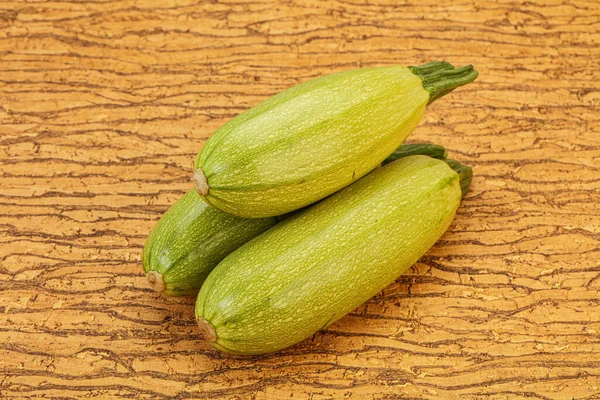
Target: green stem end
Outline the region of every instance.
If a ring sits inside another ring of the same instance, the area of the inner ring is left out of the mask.
[[[428,103],[429,104],[449,93],[458,87],[465,85],[475,80],[478,75],[478,71],[474,69],[472,65],[468,65],[458,68],[454,68],[450,63],[443,61],[435,61],[417,67],[413,66],[408,67],[411,72],[422,80],[424,89],[429,93],[430,97]]]
[[[472,181],[473,173],[472,168],[468,166],[462,164],[455,160],[449,159],[443,161],[459,175],[460,185],[462,193],[463,199],[469,189],[469,187]]]
[[[413,155],[425,155],[433,158],[442,160],[446,159],[447,155],[446,149],[442,146],[434,144],[420,143],[416,144],[404,144],[399,147],[389,156],[382,162],[382,166],[386,165],[392,162],[401,158]]]

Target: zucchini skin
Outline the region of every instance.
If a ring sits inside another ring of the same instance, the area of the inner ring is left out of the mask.
[[[377,169],[353,184],[313,206],[291,217],[247,243],[226,257],[207,278],[198,295],[195,312],[201,330],[214,347],[229,353],[251,355],[276,351],[297,343],[324,328],[354,309],[393,282],[425,253],[449,227],[459,206],[462,194],[458,174],[443,161],[417,155],[404,158]]]
[[[212,270],[224,257],[243,244],[275,225],[279,219],[273,217],[260,219],[246,219],[227,214],[206,203],[195,190],[190,190],[165,213],[154,227],[145,243],[142,258],[142,263],[149,281],[154,289],[170,296],[197,295],[204,280]]]
[[[394,66],[351,70],[318,78],[288,89],[239,115],[217,130],[207,141],[197,157],[195,177],[198,189],[210,204],[226,212],[243,217],[254,218],[281,215],[311,204],[341,189],[374,169],[401,144],[420,122],[429,101],[429,93],[424,89],[422,80],[406,67]]]

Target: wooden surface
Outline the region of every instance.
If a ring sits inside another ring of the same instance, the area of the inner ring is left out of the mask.
[[[0,4],[0,399],[134,398],[329,399],[600,399],[600,4],[596,1],[413,1],[361,0],[286,2],[244,1],[109,1],[27,2],[8,0]],[[149,290],[141,272],[140,255],[145,238],[161,214],[191,186],[191,160],[211,133],[230,118],[289,86],[323,74],[352,68],[396,64],[410,65],[438,59],[474,64],[481,74],[478,81],[433,104],[409,141],[431,141],[447,146],[451,156],[473,166],[476,177],[449,233],[408,273],[373,300],[310,340],[279,354],[243,359],[220,355],[200,340],[193,318],[193,299],[164,299]]]

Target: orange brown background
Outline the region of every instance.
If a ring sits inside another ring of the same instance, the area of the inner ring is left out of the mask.
[[[137,1],[1,2],[0,13],[0,399],[80,398],[197,399],[600,399],[600,4],[596,1],[332,1]],[[434,103],[408,142],[434,142],[447,146],[450,156],[474,167],[475,179],[451,229],[416,266],[374,299],[315,337],[281,353],[253,358],[233,358],[219,354],[200,340],[193,318],[193,298],[163,298],[148,289],[139,261],[144,240],[155,222],[191,185],[192,159],[212,132],[232,117],[287,87],[321,75],[351,68],[397,64],[414,65],[441,58],[457,65],[473,63],[480,72],[479,80]]]

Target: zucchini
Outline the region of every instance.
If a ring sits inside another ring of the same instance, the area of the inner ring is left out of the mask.
[[[427,105],[456,88],[472,81],[477,77],[477,72],[469,65],[456,69],[448,62],[434,62],[417,67],[396,66],[351,70],[321,77],[288,89],[239,115],[218,129],[207,141],[196,159],[194,178],[197,190],[212,205],[231,214],[251,218],[281,215],[311,204],[339,190],[373,170],[400,145],[419,123]]]
[[[151,288],[166,295],[176,296],[183,295],[196,295],[205,279],[213,268],[226,256],[240,246],[276,224],[278,219],[274,217],[255,219],[240,218],[226,213],[208,204],[192,188],[164,214],[150,233],[143,250],[142,263]]]
[[[144,246],[142,262],[150,287],[154,290],[170,296],[196,295],[205,279],[213,268],[226,256],[240,246],[273,226],[280,218],[271,217],[260,219],[250,219],[235,217],[207,204],[195,191],[191,190],[175,203],[161,218],[151,232]],[[444,158],[446,154],[444,147],[432,144],[411,144],[400,146],[386,161],[400,158],[413,154],[420,154]]]
[[[357,307],[393,282],[425,253],[449,227],[461,200],[461,179],[466,189],[470,180],[470,168],[462,166],[461,177],[446,162],[423,156],[409,156],[374,171],[355,183],[315,205],[287,219],[233,252],[220,263],[207,278],[198,295],[195,312],[202,335],[215,347],[225,352],[237,354],[261,354],[276,351],[297,343],[329,325]]]

